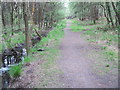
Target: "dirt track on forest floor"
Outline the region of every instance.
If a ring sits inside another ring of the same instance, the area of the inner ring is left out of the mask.
[[[118,83],[117,74],[116,76],[112,75],[100,76],[96,75],[96,74],[92,68],[96,58],[90,58],[89,55],[92,55],[91,51],[96,52],[95,55],[98,52],[100,52],[100,46],[96,45],[92,45],[84,40],[80,35],[82,33],[78,32],[72,32],[70,29],[71,24],[72,24],[70,20],[69,22],[68,20],[67,25],[65,29],[64,28],[65,36],[62,41],[60,48],[61,50],[61,55],[62,53],[60,60],[58,62],[59,67],[60,67],[64,74],[63,73],[60,77],[62,82],[64,83],[64,87],[69,88],[113,88],[118,87]],[[102,63],[102,60],[101,61]]]
[[[117,73],[115,74],[107,73],[103,75],[99,75],[96,73],[102,73],[98,71],[100,71],[100,68],[97,68],[96,71],[92,68],[96,68],[98,61],[105,63],[101,54],[101,46],[97,45],[90,44],[90,43],[86,41],[83,37],[81,37],[82,32],[72,32],[70,29],[71,21],[68,21],[67,24],[66,28],[64,29],[65,35],[63,39],[62,40],[60,47],[60,55],[61,53],[59,60],[56,61],[55,67],[53,66],[49,69],[45,69],[45,70],[49,71],[49,72],[48,76],[44,71],[44,68],[41,68],[42,64],[46,61],[42,60],[41,61],[41,56],[35,54],[35,58],[36,57],[39,59],[36,61],[30,62],[30,64],[26,65],[20,78],[19,77],[17,82],[11,83],[12,84],[11,88],[117,88],[118,86],[118,82]],[[53,69],[53,71],[60,69],[61,72],[62,70],[62,73],[53,73],[49,70],[52,69]],[[110,68],[103,65],[101,66],[98,67]],[[117,69],[115,69],[114,72],[117,72]],[[57,68],[59,68],[58,69],[54,69]],[[102,72],[104,71],[102,70],[101,70]]]

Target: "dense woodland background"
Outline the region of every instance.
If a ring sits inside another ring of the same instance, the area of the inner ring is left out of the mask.
[[[106,19],[106,23],[109,27],[114,28],[119,26],[120,24],[120,2],[71,2],[69,8],[69,12],[68,10],[66,14],[64,7],[65,9],[64,3],[60,2],[28,2],[30,3],[22,2],[1,2],[2,20],[2,27],[3,25],[2,33],[3,31],[2,35],[5,42],[7,48],[13,47],[16,43],[20,43],[24,41],[25,40],[27,51],[29,51],[29,46],[30,48],[32,44],[31,39],[35,34],[38,34],[37,35],[42,32],[39,31],[45,30],[46,33],[48,29],[49,29],[56,25],[59,21],[63,19],[67,16],[69,18],[76,18],[76,17],[83,21],[86,20],[90,20],[94,23],[92,24],[96,24],[97,20],[98,20],[102,17],[105,17]],[[20,33],[24,36],[19,40],[12,42],[13,41],[12,38],[16,33]],[[3,49],[5,48],[4,46]],[[33,33],[34,31],[35,33]],[[40,38],[40,35],[39,36]]]
[[[1,3],[2,11],[2,16],[3,34],[3,38],[5,42],[7,48],[11,48],[11,47],[15,46],[15,44],[19,43],[23,43],[23,41],[25,41],[27,50],[28,51],[32,44],[31,39],[36,33],[41,39],[41,35],[38,34],[38,32],[42,34],[42,32],[44,33],[43,37],[44,35],[45,37],[45,33],[49,31],[48,29],[52,29],[52,27],[56,25],[60,20],[64,18],[63,11],[62,12],[63,4],[64,3],[58,3],[54,2],[50,3],[46,2],[39,2],[41,3],[33,2],[28,3],[22,2],[24,3],[18,2],[3,2]],[[14,38],[16,33],[23,34],[19,36],[22,38],[18,38],[21,40],[15,40],[11,39]],[[43,30],[45,31],[40,31]],[[3,48],[4,50],[4,47]]]
[[[98,65],[96,64],[101,71],[105,71],[106,72],[111,70],[115,71],[112,73],[116,74],[115,70],[112,69],[117,69],[118,63],[118,51],[119,45],[118,41],[120,36],[119,37],[120,23],[120,2],[0,2],[0,9],[1,11],[0,16],[0,20],[1,24],[0,28],[2,28],[2,33],[0,33],[1,38],[0,39],[0,55],[5,58],[3,58],[1,63],[6,64],[4,63],[11,64],[10,61],[11,63],[13,58],[14,60],[12,64],[18,63],[17,60],[21,62],[23,60],[21,59],[24,47],[18,47],[21,45],[25,46],[27,52],[27,56],[24,55],[24,61],[25,59],[27,63],[28,62],[33,59],[37,60],[42,59],[42,58],[46,60],[46,63],[40,66],[44,68],[46,67],[47,68],[45,72],[49,71],[50,74],[53,71],[47,69],[51,69],[51,67],[54,67],[55,61],[56,60],[54,60],[58,53],[58,47],[56,50],[56,46],[58,46],[58,39],[62,38],[64,35],[64,29],[66,26],[66,21],[71,21],[72,25],[68,28],[71,28],[71,31],[76,32],[83,32],[83,37],[87,38],[92,44],[94,47],[94,44],[99,45],[101,45],[101,56],[104,56],[106,61],[104,61],[102,57],[101,59],[97,58],[96,61],[98,60]],[[22,64],[19,64],[21,65],[11,67],[9,72],[11,76],[16,77],[20,76],[22,71]],[[41,53],[37,52],[40,51],[45,51]],[[40,70],[36,71],[37,73]],[[36,67],[35,69],[36,70],[37,66]],[[18,51],[16,50],[19,49]]]

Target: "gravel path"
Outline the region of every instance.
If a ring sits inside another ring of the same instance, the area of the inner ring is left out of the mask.
[[[113,81],[110,81],[111,76],[107,77],[107,76],[102,79],[96,75],[92,69],[92,66],[95,60],[88,57],[91,53],[91,51],[100,51],[99,46],[92,45],[87,42],[82,38],[81,37],[79,32],[72,32],[70,29],[71,22],[69,21],[68,20],[67,25],[65,29],[64,28],[65,36],[63,39],[62,43],[60,47],[61,51],[61,55],[62,53],[60,60],[58,62],[59,66],[63,73],[61,76],[61,82],[65,83],[64,84],[64,87],[69,88],[111,88],[117,87],[117,79],[112,82]]]

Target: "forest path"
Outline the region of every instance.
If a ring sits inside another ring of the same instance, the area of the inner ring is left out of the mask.
[[[84,40],[80,35],[80,32],[72,32],[70,29],[71,23],[72,25],[71,21],[67,21],[67,25],[65,29],[64,28],[65,35],[63,39],[60,47],[61,53],[61,57],[59,61],[58,60],[58,64],[63,73],[61,77],[61,82],[63,82],[65,87],[68,88],[104,88],[117,87],[117,81],[109,81],[109,79],[107,79],[111,77],[104,77],[104,79],[100,79],[100,77],[98,77],[92,69],[92,65],[94,64],[95,58],[90,58],[89,55],[93,54],[90,52],[95,51],[96,53],[100,50],[99,48],[101,47],[93,45],[92,45]]]
[[[50,54],[46,55],[47,49],[46,52],[43,52],[44,54],[43,56],[47,58],[47,59],[41,59],[42,55],[40,55],[42,52],[34,54],[34,58],[35,56],[37,60],[25,64],[23,70],[21,77],[14,83],[11,83],[10,86],[12,88],[117,88],[118,86],[117,82],[118,82],[117,76],[115,76],[119,74],[113,75],[110,74],[112,73],[108,73],[103,75],[96,74],[98,73],[103,74],[101,73],[105,70],[99,68],[101,67],[108,68],[110,67],[105,67],[104,65],[100,66],[96,69],[97,64],[96,61],[98,61],[98,60],[103,63],[106,63],[102,57],[101,52],[101,46],[91,44],[81,37],[82,32],[73,32],[70,30],[70,26],[72,25],[71,21],[67,21],[67,25],[64,31],[65,34],[60,46],[58,44],[57,48],[54,44],[52,48],[54,48],[58,50],[59,51],[60,49],[60,56],[57,52],[58,56],[56,57],[52,54]],[[49,65],[51,66],[48,68],[45,67]],[[53,57],[52,59],[49,59],[49,58]],[[55,59],[55,63],[53,59],[53,58]],[[119,70],[115,71],[116,72]],[[94,69],[95,67],[95,71]]]

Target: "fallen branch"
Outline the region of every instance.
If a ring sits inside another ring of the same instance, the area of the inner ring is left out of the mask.
[[[34,29],[38,37],[41,38],[41,35],[38,33],[36,29]]]

